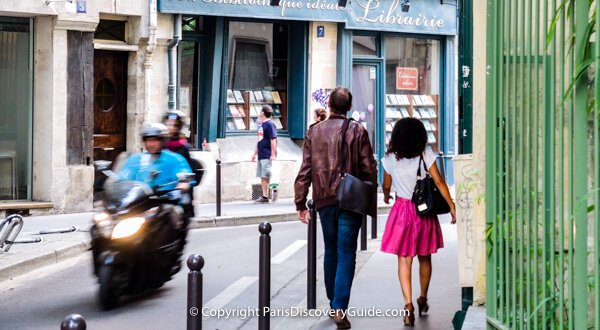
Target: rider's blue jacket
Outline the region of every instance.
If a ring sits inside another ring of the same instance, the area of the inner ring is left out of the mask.
[[[193,173],[187,161],[180,155],[163,149],[158,157],[147,152],[140,153],[130,156],[122,167],[118,175],[121,180],[131,180],[143,182],[147,184],[152,188],[160,186],[158,190],[173,190],[176,186],[178,182],[177,173]],[[193,187],[196,183],[193,177],[189,183]],[[158,172],[158,174],[153,180],[151,172]]]

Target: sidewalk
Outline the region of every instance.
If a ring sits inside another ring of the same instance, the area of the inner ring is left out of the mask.
[[[362,266],[357,260],[359,267],[354,279],[350,304],[355,309],[357,316],[349,317],[353,329],[399,329],[404,328],[402,317],[374,317],[367,314],[370,310],[377,310],[382,311],[403,309],[404,305],[402,293],[397,275],[397,256],[380,252],[381,234],[377,240],[368,240],[368,249],[372,254]],[[429,315],[415,318],[415,329],[453,329],[452,320],[454,313],[461,309],[461,293],[458,284],[458,263],[456,237],[456,227],[450,224],[449,216],[441,216],[440,221],[442,228],[445,247],[432,256],[433,271],[429,289],[428,302],[430,307]],[[418,262],[416,257],[413,262],[412,277],[413,303],[417,312],[416,300],[419,295],[419,285]],[[327,317],[323,317],[310,329],[315,330],[327,330],[332,329],[333,321]],[[327,305],[319,307],[326,309]]]

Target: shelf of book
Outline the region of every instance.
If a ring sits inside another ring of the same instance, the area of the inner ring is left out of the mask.
[[[396,121],[402,118],[411,117],[419,119],[423,122],[428,135],[428,144],[436,154],[439,150],[439,116],[438,95],[414,95],[386,94],[385,131],[386,146],[391,138],[391,132]]]
[[[273,110],[273,114],[272,119],[278,130],[282,130],[286,129],[287,118],[286,99],[286,92],[282,91],[257,90],[247,91],[231,90],[227,89],[227,107],[226,111],[227,129],[228,132],[239,131],[257,130],[258,127],[256,123],[263,105],[270,105]]]

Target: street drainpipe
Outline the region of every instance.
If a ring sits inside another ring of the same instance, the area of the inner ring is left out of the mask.
[[[148,41],[144,54],[143,70],[144,74],[144,99],[143,110],[140,118],[136,114],[136,122],[137,124],[135,130],[139,129],[142,123],[146,123],[151,111],[151,100],[153,60],[153,56],[155,52],[157,44],[156,36],[157,24],[157,0],[151,0],[149,4]],[[135,134],[136,137],[135,144],[137,150],[141,150],[142,146],[142,142],[138,134]]]
[[[177,82],[177,48],[178,44],[181,39],[181,34],[182,14],[174,15],[173,37],[171,41],[168,46],[168,60],[169,72],[168,95],[168,110],[176,110],[177,100],[176,88]]]

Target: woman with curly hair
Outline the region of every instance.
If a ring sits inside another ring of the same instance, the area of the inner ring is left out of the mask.
[[[385,171],[383,184],[384,202],[389,205],[391,187],[394,186],[396,194],[394,205],[388,217],[384,234],[382,240],[381,251],[398,255],[398,275],[405,303],[405,308],[409,313],[403,320],[405,325],[413,326],[415,319],[412,298],[411,272],[413,259],[416,255],[419,261],[420,287],[420,296],[417,300],[420,315],[428,312],[427,295],[432,272],[431,255],[444,246],[442,232],[437,216],[419,216],[411,199],[417,179],[417,172],[422,159],[435,184],[450,207],[451,223],[455,223],[455,206],[452,200],[447,186],[436,165],[436,158],[432,150],[426,149],[427,141],[427,133],[423,124],[420,120],[413,118],[403,118],[396,123],[393,129],[388,149],[382,160],[382,164]]]

